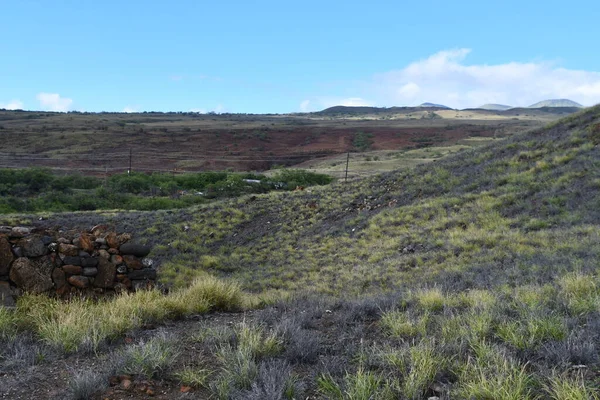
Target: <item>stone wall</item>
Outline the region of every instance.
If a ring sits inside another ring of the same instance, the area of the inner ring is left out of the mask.
[[[16,298],[24,292],[40,294],[45,293],[63,298],[75,295],[99,295],[107,293],[136,290],[154,286],[156,278],[156,269],[153,261],[147,257],[150,251],[150,247],[133,242],[130,234],[113,232],[105,225],[98,225],[86,232],[42,230],[28,227],[0,227],[0,306],[13,306]]]

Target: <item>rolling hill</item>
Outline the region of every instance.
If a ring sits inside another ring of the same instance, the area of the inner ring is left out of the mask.
[[[547,100],[541,101],[529,106],[529,108],[555,107],[571,107],[584,108],[581,104],[568,99],[551,99]]]
[[[493,104],[490,103],[482,105],[476,108],[480,109],[497,111],[504,111],[509,109],[513,107],[511,106],[499,104]]]
[[[110,389],[108,376],[119,376],[125,371],[143,371],[155,387],[174,396],[182,382],[200,398],[212,395],[234,399],[269,398],[368,399],[418,399],[432,397],[466,399],[592,399],[598,396],[597,378],[600,371],[600,340],[599,329],[600,279],[598,267],[600,256],[600,105],[544,126],[474,150],[467,150],[432,163],[349,182],[285,194],[277,193],[232,199],[184,210],[141,213],[84,213],[51,215],[36,225],[87,227],[102,222],[133,233],[153,246],[151,257],[160,263],[159,274],[175,298],[157,296],[153,303],[176,309],[175,300],[194,278],[217,277],[238,282],[255,304],[247,313],[206,315],[167,324],[160,333],[153,327],[129,334],[129,344],[112,339],[85,356],[96,363],[88,370],[107,379],[96,381],[79,374],[74,387],[102,389],[99,399],[124,393],[119,381]],[[61,315],[53,305],[46,320],[31,310],[37,299],[24,298],[15,314],[27,321],[23,328],[53,344],[49,326],[63,326],[84,313],[72,304]],[[115,354],[151,354],[172,350],[167,363],[145,370],[115,366]],[[42,376],[51,363],[43,361],[29,370],[31,377]],[[159,322],[167,317],[154,307],[142,321]],[[82,353],[64,360],[65,370],[82,364]],[[228,287],[213,287],[209,295],[201,291],[196,297],[214,299]],[[80,325],[72,335],[84,345],[88,331]],[[239,298],[231,296],[218,309],[228,309],[227,304],[239,306]],[[109,307],[133,303],[136,296],[105,305]],[[0,383],[12,382],[18,371],[0,377]],[[136,382],[147,382],[141,372],[134,372]],[[1,383],[0,393],[10,387],[25,387]],[[53,380],[43,388],[57,390]]]
[[[427,102],[423,103],[416,107],[427,108],[435,108],[448,109],[452,109],[449,107],[444,105]]]

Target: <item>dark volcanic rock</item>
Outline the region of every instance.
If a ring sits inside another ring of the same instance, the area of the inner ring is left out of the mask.
[[[5,307],[11,307],[11,308],[15,306],[15,303],[10,285],[6,282],[0,282],[0,307],[4,306]]]
[[[90,282],[88,277],[77,275],[75,275],[68,278],[68,281],[71,285],[80,289],[83,289],[88,287]]]
[[[56,288],[59,289],[66,285],[67,280],[66,279],[66,275],[64,271],[60,268],[54,268],[54,269],[52,273],[52,279]]]
[[[136,270],[132,271],[128,274],[128,278],[133,281],[134,280],[141,280],[146,279],[155,280],[157,275],[156,270],[150,269],[143,269],[141,270]]]
[[[87,268],[83,268],[83,275],[86,276],[96,276],[98,272],[98,269],[95,267],[85,267]]]
[[[12,251],[15,257],[18,258],[23,257],[23,252],[21,248],[17,246],[12,248]]]
[[[79,251],[78,247],[77,247],[73,245],[64,243],[60,243],[58,248],[59,252],[65,255],[66,256],[71,256],[75,257],[78,256]]]
[[[98,264],[98,259],[96,258],[90,257],[88,258],[83,258],[81,261],[81,266],[84,267],[96,267]]]
[[[135,256],[129,255],[124,255],[123,258],[127,266],[131,269],[138,270],[143,268],[144,266],[142,262],[137,258]]]
[[[65,256],[63,260],[64,264],[80,266],[81,264],[81,258],[78,256]]]
[[[29,237],[19,240],[18,245],[22,250],[24,257],[37,257],[42,256],[47,253],[47,249],[41,237],[36,235]]]
[[[138,257],[145,257],[150,253],[151,249],[149,246],[139,244],[131,243],[124,243],[120,248],[121,254],[126,255],[132,255]]]
[[[83,270],[81,266],[69,265],[63,265],[62,268],[65,273],[69,275],[81,275]]]
[[[0,237],[0,275],[8,275],[8,270],[14,258],[11,248],[11,245],[5,237]]]
[[[26,258],[19,258],[13,262],[10,273],[10,279],[21,289],[34,293],[42,293],[51,289],[54,285],[51,276],[54,267],[51,261],[48,257],[43,257],[33,260]]]
[[[94,286],[102,288],[111,288],[114,284],[116,273],[116,265],[112,263],[108,260],[103,258],[100,258],[97,266],[98,272],[95,278]]]

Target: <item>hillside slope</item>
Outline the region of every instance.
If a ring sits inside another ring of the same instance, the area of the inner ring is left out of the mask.
[[[95,351],[64,358],[65,371],[58,372],[51,361],[31,366],[25,386],[18,369],[0,376],[0,394],[14,399],[54,391],[56,398],[147,398],[148,387],[161,398],[176,398],[179,386],[199,398],[257,399],[280,398],[351,399],[426,399],[434,396],[444,399],[599,399],[600,353],[600,278],[597,271],[600,254],[600,107],[595,107],[537,130],[407,171],[399,171],[349,183],[291,193],[252,196],[184,210],[147,213],[59,214],[39,223],[83,226],[104,220],[155,244],[152,257],[163,262],[160,271],[163,281],[186,287],[195,274],[202,278],[190,288],[164,295],[149,292],[152,301],[134,305],[147,294],[120,297],[104,306],[77,301],[67,306],[51,305],[49,315],[42,313],[47,299],[25,297],[15,315],[48,344],[64,341],[63,335],[49,336],[57,325],[70,340],[84,344],[97,326],[68,329],[81,315],[102,316],[101,311],[136,306],[150,315],[144,318],[152,323],[160,316],[200,304],[227,309],[240,307],[241,295],[207,277],[206,273],[236,278],[242,286],[269,300],[268,292],[276,288],[296,295],[258,311],[193,318],[128,333],[127,340],[97,341]],[[0,354],[0,368],[21,357],[23,345],[33,346],[34,354],[47,354],[46,348],[24,335],[13,335]],[[70,379],[70,393],[59,387],[49,376]],[[209,300],[229,292],[228,300]],[[318,291],[318,298],[297,294]],[[145,323],[140,315],[136,327]]]
[[[210,267],[214,272],[239,278],[251,290],[311,288],[334,294],[388,290],[414,282],[438,282],[445,285],[452,283],[453,276],[461,276],[461,286],[487,286],[518,279],[522,282],[535,281],[541,275],[572,268],[600,255],[594,228],[600,216],[598,205],[599,175],[599,107],[549,126],[475,151],[468,152],[412,170],[395,172],[348,184],[339,183],[331,187],[286,195],[276,194],[235,200],[200,209],[173,228],[169,253],[174,255],[165,267],[163,278],[167,281],[175,276],[172,272],[198,265],[198,258],[211,257]],[[505,273],[507,269],[519,269],[512,278]],[[180,228],[183,224],[191,227],[186,233]],[[536,268],[520,267],[534,264]]]
[[[162,276],[165,283],[184,282],[198,269],[237,278],[250,290],[309,288],[332,294],[354,294],[392,290],[413,283],[438,283],[449,286],[456,279],[461,286],[485,287],[515,280],[534,281],[541,276],[572,268],[600,256],[595,229],[600,213],[598,206],[599,174],[598,170],[599,108],[595,107],[548,127],[472,151],[465,151],[446,159],[410,170],[394,172],[346,184],[340,183],[308,191],[240,198],[180,212],[116,216],[113,221],[136,231],[157,246],[154,256],[164,261]],[[516,269],[514,277],[506,275],[507,269]],[[521,267],[533,264],[536,268]]]

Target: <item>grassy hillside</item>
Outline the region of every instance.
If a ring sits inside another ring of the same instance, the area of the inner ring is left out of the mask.
[[[164,281],[172,279],[176,270],[192,274],[190,267],[203,268],[196,260],[210,257],[209,268],[216,273],[240,278],[250,290],[313,288],[331,294],[385,291],[417,282],[478,287],[499,283],[532,282],[575,267],[588,268],[585,263],[598,255],[594,225],[598,219],[598,172],[597,121],[598,107],[551,126],[500,143],[469,151],[417,168],[307,192],[261,196],[253,200],[242,198],[203,208],[182,223],[191,227],[186,233],[175,224],[168,239],[173,257],[163,270]]]
[[[122,344],[122,364],[105,362],[102,370],[153,379],[166,390],[172,383],[190,386],[199,398],[242,399],[293,398],[346,399],[419,399],[437,396],[443,399],[597,399],[600,370],[600,277],[597,270],[600,253],[600,107],[595,107],[534,131],[407,170],[300,192],[248,196],[174,212],[165,211],[111,216],[84,214],[51,217],[47,223],[111,221],[125,225],[133,221],[139,229],[138,235],[156,244],[152,256],[162,261],[161,276],[165,284],[184,287],[195,277],[206,279],[206,273],[237,281],[253,298],[244,302],[236,291],[234,307],[249,307],[277,291],[292,298],[244,315],[202,320],[169,338],[155,333],[152,339],[132,345]],[[20,327],[10,318],[24,318],[27,328],[51,344],[49,323],[82,310],[61,311],[57,305],[46,320],[31,310],[32,299],[23,298],[16,313],[0,317],[0,327]],[[172,299],[193,302],[194,297],[183,288],[157,302],[183,316],[194,308]],[[81,373],[73,378],[72,394],[109,385]],[[96,346],[95,358],[111,359],[116,351]],[[158,310],[144,310],[139,313],[149,320],[167,317]],[[230,288],[212,286],[209,298],[228,299],[216,293]],[[97,398],[118,398],[112,388]],[[165,355],[160,363],[148,355],[158,353]],[[217,309],[231,308],[224,299]]]

